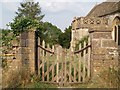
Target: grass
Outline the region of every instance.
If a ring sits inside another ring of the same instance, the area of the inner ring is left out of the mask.
[[[97,75],[94,77],[88,82],[83,84],[79,84],[69,85],[64,87],[60,87],[54,84],[47,84],[40,82],[37,78],[32,81],[34,82],[29,83],[24,86],[22,86],[22,85],[17,88],[117,88],[118,83],[120,83],[118,80],[118,75],[117,77],[118,73],[117,71],[113,69],[109,69],[109,70],[106,71],[106,70],[102,72],[98,75]],[[104,76],[108,75],[107,76],[107,77]]]
[[[21,88],[57,88],[57,86],[53,84],[47,84],[39,82],[32,82],[34,83],[30,83],[24,86],[25,87],[21,86],[19,87]]]

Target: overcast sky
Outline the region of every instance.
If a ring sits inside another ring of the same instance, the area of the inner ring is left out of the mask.
[[[58,27],[63,31],[64,29],[70,25],[71,25],[71,23],[74,17],[77,17],[86,16],[91,9],[96,5],[106,0],[98,0],[100,1],[96,0],[35,0],[33,1],[37,1],[39,2],[42,9],[42,13],[46,15],[45,16],[43,20],[43,21],[47,21],[50,22]],[[20,6],[20,2],[24,1],[22,0],[0,0],[0,28],[7,28],[6,24],[7,24],[13,20],[15,16],[15,10],[16,12],[19,6]]]

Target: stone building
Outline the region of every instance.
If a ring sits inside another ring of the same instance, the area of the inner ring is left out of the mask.
[[[72,36],[71,45],[71,49],[74,50],[75,46],[80,39],[84,36],[88,35],[90,30],[94,29],[98,30],[96,29],[101,29],[106,28],[107,31],[108,27],[110,31],[111,29],[111,33],[112,39],[116,44],[117,45],[119,46],[120,44],[120,1],[118,2],[104,2],[95,6],[94,7],[87,15],[88,16],[82,17],[75,17],[73,21],[72,22]]]
[[[75,17],[73,21],[72,22],[72,34],[71,45],[70,47],[72,51],[75,51],[75,48],[78,43],[81,39],[82,38],[87,35],[88,36],[90,37],[91,49],[91,76],[94,77],[99,76],[99,74],[105,70],[106,68],[106,70],[110,68],[116,68],[116,67],[120,68],[119,66],[120,62],[120,1],[118,2],[104,2],[97,5],[84,17]],[[118,70],[120,70],[119,68]]]

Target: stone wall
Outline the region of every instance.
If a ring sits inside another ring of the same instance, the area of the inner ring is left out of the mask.
[[[16,67],[24,68],[28,69],[31,73],[35,73],[35,31],[34,29],[30,29],[30,30],[27,31],[29,32],[24,32],[20,34],[19,38],[19,42],[17,43],[20,43],[16,45],[17,42],[14,42],[13,45],[13,49],[11,53],[9,53],[15,55],[13,56],[12,56],[10,60],[8,60],[9,65],[10,67],[16,69],[13,67],[17,66]],[[9,63],[12,62],[12,64]],[[18,61],[18,65],[17,63]]]
[[[19,37],[19,42],[13,41],[13,49],[8,53],[11,55],[13,55],[8,58],[7,56],[7,67],[3,69],[2,73],[3,75],[2,80],[2,84],[3,88],[10,87],[16,87],[18,85],[22,82],[22,83],[27,82],[31,79],[29,78],[32,73],[32,75],[35,74],[35,39],[36,41],[35,36],[35,29],[31,29],[29,30],[28,31],[28,32],[21,33]]]

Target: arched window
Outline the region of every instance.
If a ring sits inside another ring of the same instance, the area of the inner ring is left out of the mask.
[[[112,25],[113,23],[113,33],[112,31],[113,40],[117,43],[115,44],[120,45],[120,17],[116,16],[118,17],[114,17],[116,18],[114,19]]]

